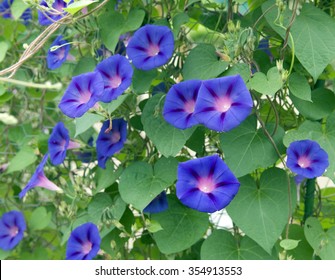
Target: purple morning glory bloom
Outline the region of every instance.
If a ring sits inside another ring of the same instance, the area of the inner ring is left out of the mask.
[[[112,128],[113,129],[109,130],[110,121],[108,120],[104,122],[97,139],[96,143],[96,147],[98,158],[98,164],[101,168],[105,168],[105,164],[108,158],[115,154],[116,152],[120,151],[123,147],[127,137],[127,122],[122,119],[112,119]]]
[[[172,125],[178,128],[183,129],[189,128],[200,123],[198,121],[194,116],[194,111],[199,89],[202,83],[200,80],[189,80],[173,85],[167,94],[165,102],[163,111],[163,115],[166,121]]]
[[[147,213],[152,214],[162,212],[168,209],[168,203],[165,190],[161,193],[148,204],[143,210],[144,213]]]
[[[54,21],[58,21],[60,19],[66,14],[68,14],[62,9],[65,8],[66,8],[68,4],[65,1],[61,0],[54,0],[53,5],[52,3],[52,8],[61,13],[59,14],[54,14],[54,12],[51,12],[38,10],[38,19],[40,24],[43,25],[49,25],[53,23]],[[49,8],[49,7],[46,1],[41,1],[40,4],[42,6]],[[74,1],[70,1],[69,4],[73,2]]]
[[[11,250],[18,245],[18,243],[22,240],[26,226],[25,220],[23,215],[21,212],[13,210],[14,211],[7,212],[3,214],[0,220],[0,249],[4,250],[6,251]]]
[[[12,18],[12,16],[10,8],[13,3],[14,0],[4,0],[4,1],[0,3],[0,15],[4,18]],[[26,26],[32,18],[32,14],[31,9],[27,8],[22,14],[20,18],[22,20]]]
[[[177,196],[182,203],[189,207],[202,212],[212,213],[221,210],[229,204],[237,193],[240,185],[240,183],[222,159],[217,155],[213,155],[197,159],[190,160],[179,164],[178,169],[176,188]]]
[[[199,91],[194,113],[195,117],[200,123],[213,130],[222,132],[231,130],[240,124],[251,112],[253,106],[253,102],[249,91],[240,75],[233,76],[229,76],[203,81]]]
[[[127,59],[123,56],[117,54],[106,59],[97,65],[96,71],[100,73],[103,79],[104,83],[104,92],[101,98],[101,101],[106,103],[110,102],[115,99],[120,95],[130,86],[132,81],[133,69],[131,65]]]
[[[96,225],[92,223],[86,223],[80,226],[79,226],[72,231],[69,239],[67,244],[66,255],[66,260],[90,260],[94,258],[97,254],[100,248],[101,239],[99,233],[99,231]]]
[[[72,80],[64,94],[60,102],[59,107],[62,112],[69,117],[73,118],[80,117],[91,108],[95,105],[98,100],[99,102],[104,91],[104,82],[102,76],[97,72],[90,72],[73,77]]]
[[[23,190],[19,193],[19,198],[21,199],[25,196],[28,191],[35,187],[40,187],[51,190],[52,191],[62,191],[59,187],[49,180],[45,175],[43,169],[47,161],[49,154],[45,154],[41,162],[38,166],[30,180]]]
[[[295,141],[290,144],[287,150],[287,167],[289,167],[291,171],[297,174],[309,179],[321,176],[329,165],[328,156],[327,152],[324,151],[317,142],[310,140],[302,140],[298,141]]]
[[[174,40],[173,35],[171,31],[168,27],[164,26],[152,25],[145,25],[137,30],[134,34],[127,46],[127,54],[136,68],[143,70],[150,70],[156,68],[165,64],[169,61],[172,56],[174,49]]]
[[[51,45],[48,51],[47,58],[47,65],[49,69],[53,70],[60,67],[64,63],[67,58],[68,54],[70,50],[70,46],[67,41],[62,39],[64,38],[60,34]],[[52,52],[52,47],[57,46],[61,46],[62,44],[62,46],[57,49],[53,51]]]
[[[67,129],[62,122],[58,122],[55,126],[52,132],[48,141],[48,148],[49,150],[51,163],[54,165],[58,165],[62,163],[64,160],[66,156],[66,151],[70,149],[75,149],[80,147],[80,144],[72,141],[70,140],[69,133]]]

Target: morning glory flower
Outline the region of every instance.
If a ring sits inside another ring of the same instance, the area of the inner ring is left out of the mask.
[[[131,65],[127,59],[123,56],[117,54],[106,59],[99,63],[96,68],[96,71],[100,73],[103,79],[104,83],[104,92],[101,98],[101,101],[106,103],[110,102],[115,99],[120,95],[130,86],[132,81],[133,69]]]
[[[189,128],[200,123],[198,121],[194,116],[194,111],[199,89],[202,83],[200,80],[188,80],[172,86],[168,93],[166,97],[163,111],[163,115],[166,121],[172,125],[178,128],[183,129]]]
[[[136,68],[143,70],[150,70],[156,68],[165,64],[169,61],[172,56],[174,49],[174,40],[173,35],[171,31],[168,27],[164,26],[152,25],[145,25],[137,30],[134,34],[127,46],[127,54]]]
[[[293,172],[304,177],[309,179],[321,176],[325,172],[327,167],[329,166],[328,155],[320,146],[317,142],[310,140],[302,140],[298,141],[295,141],[290,144],[287,150],[287,167]]]
[[[49,69],[53,70],[60,67],[64,63],[67,58],[68,54],[70,50],[70,46],[67,41],[62,39],[64,38],[60,34],[54,41],[51,45],[48,51],[47,58],[47,65]],[[62,46],[53,51],[52,48],[55,46]]]
[[[148,213],[151,214],[162,212],[168,209],[168,203],[165,190],[161,193],[148,204],[143,210],[144,213]]]
[[[66,260],[90,260],[94,258],[97,254],[100,248],[101,239],[99,233],[99,231],[96,225],[92,223],[86,223],[80,226],[79,226],[72,231],[69,239],[67,244],[66,255]]]
[[[12,210],[14,211],[7,212],[3,214],[0,220],[0,249],[4,250],[6,251],[11,250],[18,245],[18,243],[22,240],[24,233],[26,229],[26,225],[24,217],[22,213],[18,211]]]
[[[70,149],[75,149],[80,147],[80,144],[76,142],[71,141],[69,135],[69,133],[67,129],[62,122],[58,122],[55,126],[49,138],[48,143],[48,148],[49,150],[51,163],[54,165],[58,165],[62,163],[64,160],[66,156],[66,151]]]
[[[19,198],[21,199],[25,196],[28,191],[35,187],[40,187],[53,191],[58,191],[62,192],[62,190],[45,176],[43,169],[47,161],[49,154],[45,154],[41,162],[38,166],[33,175],[26,186],[25,187],[19,194]]]
[[[247,118],[251,111],[253,106],[253,102],[249,91],[240,75],[236,75],[234,76],[229,76],[203,81],[203,82],[199,90],[197,101],[195,107],[194,115],[197,120],[208,128],[216,131],[225,132],[234,128]]]
[[[104,122],[97,139],[96,143],[96,147],[98,158],[98,164],[101,168],[105,168],[105,164],[108,158],[109,158],[116,153],[122,149],[126,140],[127,136],[127,122],[122,119],[112,119],[112,129],[110,129],[110,121],[108,120]]]
[[[176,192],[179,199],[183,204],[198,211],[210,213],[221,210],[229,204],[237,193],[240,185],[240,183],[222,159],[217,154],[197,159],[193,159],[179,164],[177,175]]]
[[[50,11],[38,10],[38,19],[40,24],[43,25],[49,25],[56,21],[57,21],[63,17],[66,13],[62,8],[66,8],[68,4],[65,1],[61,0],[55,0],[52,4],[52,8],[56,11]],[[49,8],[49,7],[46,1],[41,1],[40,4],[42,6]],[[56,14],[56,12],[57,10],[60,14]],[[69,4],[73,2],[74,1],[70,1]]]
[[[60,102],[59,107],[62,112],[69,117],[72,118],[80,117],[91,108],[100,100],[102,95],[104,91],[104,82],[102,76],[97,72],[90,72],[73,77],[71,82],[65,92]]]
[[[4,18],[13,18],[11,11],[11,5],[13,4],[14,0],[5,0],[0,3],[0,15]],[[32,18],[32,12],[30,8],[29,8],[25,10],[20,17],[20,18],[26,26]]]

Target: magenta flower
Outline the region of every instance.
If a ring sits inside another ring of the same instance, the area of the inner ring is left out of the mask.
[[[62,112],[69,117],[72,118],[80,117],[91,108],[100,100],[103,94],[104,90],[104,84],[103,79],[98,72],[92,72],[83,74],[73,77],[71,82],[65,92],[60,102],[59,107]]]
[[[105,164],[108,158],[109,158],[116,153],[122,149],[127,138],[127,122],[122,119],[112,119],[112,128],[110,131],[109,128],[110,120],[105,121],[101,129],[96,142],[96,147],[98,158],[98,164],[101,168],[105,168]]]
[[[287,150],[287,166],[295,173],[309,179],[321,176],[329,165],[328,156],[327,152],[324,151],[317,142],[310,140],[302,140],[298,141],[295,141],[290,144]]]
[[[40,187],[53,191],[58,191],[62,192],[62,190],[45,176],[43,169],[47,161],[49,154],[46,154],[43,158],[41,162],[38,166],[30,180],[23,190],[19,193],[19,198],[21,199],[25,196],[28,191],[35,187]]]
[[[150,70],[156,68],[165,64],[169,61],[172,56],[174,49],[174,40],[173,35],[171,31],[168,27],[164,26],[152,25],[145,25],[137,30],[134,34],[127,46],[127,54],[136,68],[143,70]]]
[[[194,116],[200,123],[213,130],[222,132],[231,130],[237,126],[248,117],[251,112],[253,106],[253,102],[249,91],[240,75],[229,76],[208,80],[203,82],[199,90],[197,101],[195,107]]]
[[[38,10],[38,18],[40,25],[49,25],[56,21],[60,19],[65,15],[68,14],[62,8],[66,8],[68,4],[65,1],[61,0],[54,0],[52,4],[52,8],[60,13],[58,14],[57,14],[53,11],[46,11]],[[48,8],[49,7],[46,1],[44,1],[44,0],[40,2],[40,5]],[[73,2],[74,1],[70,1],[69,4]]]
[[[67,244],[66,255],[66,260],[90,260],[94,258],[97,254],[100,248],[101,239],[99,233],[99,231],[96,225],[92,223],[86,223],[76,228],[72,231],[69,239]]]
[[[198,210],[198,211],[212,213],[221,210],[229,204],[237,193],[240,185],[240,183],[222,159],[217,155],[213,155],[202,158],[190,160],[179,164],[178,169],[176,188],[177,196],[182,203],[191,208]]]
[[[76,142],[71,141],[69,135],[69,133],[67,129],[62,122],[58,122],[54,128],[52,132],[48,141],[48,148],[49,150],[51,163],[54,165],[58,165],[62,163],[64,160],[66,156],[66,151],[70,149],[75,149],[80,147],[80,144]]]
[[[132,81],[133,69],[131,65],[127,59],[123,56],[117,54],[106,59],[97,65],[96,71],[100,73],[103,79],[104,83],[104,93],[101,98],[101,101],[106,103],[110,102],[115,99],[120,95],[130,86]]]
[[[167,94],[164,106],[163,115],[166,121],[172,125],[178,128],[183,129],[189,128],[200,123],[197,120],[194,116],[194,111],[199,89],[201,85],[201,80],[189,80],[173,85]]]
[[[11,250],[18,245],[21,240],[22,240],[24,233],[26,229],[26,225],[24,217],[22,213],[14,210],[14,211],[7,212],[3,214],[0,220],[0,249],[5,250]]]
[[[165,190],[161,193],[152,200],[143,210],[144,213],[153,214],[162,212],[168,209],[168,203]]]
[[[60,67],[64,63],[67,58],[68,54],[70,50],[70,46],[67,41],[62,39],[64,38],[60,34],[51,45],[48,51],[47,58],[47,65],[49,69],[53,70]],[[52,47],[54,47],[55,46],[62,46],[57,49],[53,51],[52,52]]]

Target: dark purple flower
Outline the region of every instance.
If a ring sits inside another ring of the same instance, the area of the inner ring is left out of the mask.
[[[240,183],[222,159],[217,155],[213,155],[197,159],[190,160],[179,164],[176,187],[177,196],[182,203],[189,207],[197,210],[203,212],[213,213],[222,209],[228,205],[234,197],[238,191]]]
[[[0,220],[0,249],[7,251],[7,250],[11,250],[18,245],[18,243],[22,240],[26,226],[25,220],[23,215],[21,212],[17,211],[13,211],[7,212],[3,214]]]
[[[152,214],[162,212],[168,209],[168,203],[165,190],[161,193],[157,196],[143,209],[143,212],[146,213]]]
[[[97,254],[100,248],[101,239],[99,233],[99,231],[96,225],[92,223],[86,223],[76,228],[72,231],[69,239],[67,244],[66,255],[66,260],[90,260],[94,258]]]
[[[96,143],[96,147],[98,158],[98,164],[101,168],[105,168],[105,164],[108,158],[115,154],[116,152],[120,151],[123,147],[127,137],[127,122],[122,119],[112,119],[112,129],[110,129],[110,121],[108,120],[104,122],[97,139]]]
[[[73,118],[80,117],[91,108],[95,105],[98,100],[99,102],[104,91],[104,82],[102,76],[97,72],[92,72],[83,74],[73,77],[71,82],[65,92],[60,102],[59,107],[62,112],[69,117]]]
[[[156,68],[165,64],[169,61],[172,56],[174,49],[174,40],[173,35],[171,31],[168,27],[164,26],[152,25],[145,25],[136,31],[127,46],[127,54],[136,68],[143,70],[150,70]]]
[[[189,128],[200,123],[198,121],[194,116],[195,106],[200,86],[202,84],[200,80],[189,80],[173,85],[167,94],[164,106],[163,115],[166,121],[172,125],[178,128],[183,129]]]
[[[0,3],[0,15],[4,18],[12,18],[11,9],[10,11],[11,5],[12,5],[14,0],[4,0],[4,1]],[[31,9],[27,8],[22,14],[20,18],[22,20],[25,25],[27,25],[32,18],[32,14]]]
[[[309,179],[321,176],[329,165],[328,156],[327,152],[324,151],[317,142],[310,140],[302,140],[298,141],[295,141],[290,144],[287,150],[287,166],[295,173]]]
[[[48,148],[49,150],[51,163],[54,165],[58,165],[62,163],[64,160],[66,156],[66,151],[70,149],[75,149],[80,147],[80,144],[76,142],[71,141],[69,135],[69,133],[67,129],[62,122],[58,122],[55,126],[52,132],[48,141]]]
[[[21,199],[25,196],[28,191],[35,187],[40,187],[51,190],[52,191],[58,191],[62,192],[62,190],[45,176],[43,169],[47,161],[49,154],[46,154],[43,158],[41,162],[38,166],[30,180],[23,190],[19,193],[19,198]]]
[[[64,63],[67,58],[68,54],[70,50],[70,46],[67,41],[62,39],[64,38],[60,34],[51,45],[48,51],[47,58],[47,65],[49,69],[53,70],[60,67]],[[53,51],[52,48],[56,46],[62,46]]]
[[[154,96],[156,94],[162,93],[166,93],[167,91],[167,86],[165,82],[162,82],[152,88],[152,96]]]
[[[106,59],[97,65],[96,71],[100,73],[103,79],[104,83],[104,92],[101,98],[101,101],[106,103],[110,102],[115,99],[120,95],[130,86],[132,81],[133,69],[131,65],[127,59],[123,56],[117,54]]]
[[[66,8],[68,4],[65,1],[61,0],[54,0],[53,5],[52,3],[52,8],[58,11],[60,13],[56,15],[54,11],[50,11],[38,10],[38,18],[40,25],[49,25],[56,21],[57,21],[67,14],[62,8]],[[42,6],[49,8],[49,7],[46,1],[41,1],[40,4]],[[73,2],[74,1],[70,1],[69,4]]]
[[[240,124],[251,112],[253,106],[253,102],[249,91],[240,75],[233,76],[229,76],[203,81],[199,91],[194,113],[195,117],[200,123],[213,130],[222,132],[231,130]]]

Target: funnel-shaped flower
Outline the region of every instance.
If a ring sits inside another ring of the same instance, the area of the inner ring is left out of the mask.
[[[295,141],[290,144],[287,150],[287,165],[291,170],[293,172],[306,178],[313,178],[321,176],[329,165],[328,156],[327,152],[324,151],[317,142],[310,140],[302,140],[298,141]]]
[[[68,4],[65,1],[61,0],[54,0],[52,6],[52,8],[57,11],[50,11],[38,10],[38,19],[40,24],[43,25],[49,25],[58,20],[62,18],[66,13],[62,8],[66,8]],[[43,0],[40,4],[42,6],[49,8],[47,2]],[[69,4],[73,2],[74,1],[70,1]]]
[[[165,190],[161,193],[157,196],[143,209],[143,212],[146,213],[152,214],[162,212],[168,209],[168,203]]]
[[[58,165],[62,163],[64,160],[66,156],[66,152],[68,149],[72,149],[79,148],[80,144],[72,141],[70,140],[69,133],[67,129],[62,122],[58,122],[60,123],[57,123],[52,132],[48,141],[48,148],[49,150],[51,163],[54,165]]]
[[[195,118],[202,124],[210,129],[222,132],[231,130],[240,124],[251,113],[253,102],[249,91],[240,75],[236,75],[234,76],[230,76],[208,80],[203,82],[199,90],[197,101],[195,107]]]
[[[72,80],[64,94],[60,102],[59,107],[62,112],[69,117],[73,118],[80,117],[91,108],[99,101],[104,91],[104,84],[103,79],[98,72],[92,72],[79,75],[72,78]]]
[[[52,191],[62,191],[59,187],[49,180],[45,175],[43,169],[47,161],[49,154],[46,154],[43,158],[41,162],[38,166],[33,175],[28,183],[25,187],[19,194],[20,199],[21,199],[25,196],[28,191],[35,187],[40,187],[51,190]]]
[[[96,147],[98,158],[98,164],[101,168],[105,168],[105,164],[108,158],[115,154],[116,152],[120,151],[123,147],[127,137],[127,122],[122,119],[113,119],[112,122],[112,127],[110,130],[110,120],[105,121],[98,136],[96,143]]]
[[[178,128],[183,129],[189,128],[200,123],[196,120],[193,114],[198,94],[199,89],[201,85],[201,80],[189,80],[173,85],[167,94],[164,106],[163,115],[166,121],[172,125]]]
[[[51,45],[48,51],[47,58],[47,64],[48,68],[52,70],[60,67],[64,62],[67,58],[68,54],[70,50],[70,46],[67,41],[62,39],[64,38],[60,34]],[[56,46],[62,46],[54,50],[51,49],[54,47]]]
[[[132,81],[133,69],[131,65],[127,59],[123,56],[117,54],[106,59],[97,65],[96,71],[100,73],[103,79],[104,83],[104,93],[101,98],[101,102],[110,102],[115,99],[120,95],[130,86]]]
[[[97,254],[100,248],[101,239],[99,233],[99,231],[96,225],[92,223],[86,223],[76,228],[72,231],[69,239],[67,244],[66,255],[66,260],[90,260],[94,258]]]
[[[0,15],[4,18],[13,18],[13,16],[11,12],[11,7],[14,1],[15,0],[3,0],[0,4]],[[26,26],[32,18],[32,14],[31,9],[29,9],[29,8],[25,10],[20,17],[20,18]]]
[[[164,26],[150,25],[145,25],[137,30],[134,34],[127,46],[127,54],[136,68],[143,70],[150,70],[156,68],[165,64],[169,61],[172,56],[174,49],[174,40],[173,35],[171,31],[168,27]]]
[[[3,214],[0,220],[0,249],[5,250],[10,250],[17,246],[20,241],[22,240],[24,232],[26,228],[26,225],[24,217],[22,213],[18,211],[11,211]]]
[[[213,155],[202,158],[190,160],[179,164],[176,187],[177,196],[183,204],[198,211],[212,213],[221,210],[229,204],[239,190],[240,183],[222,159],[217,155]]]

